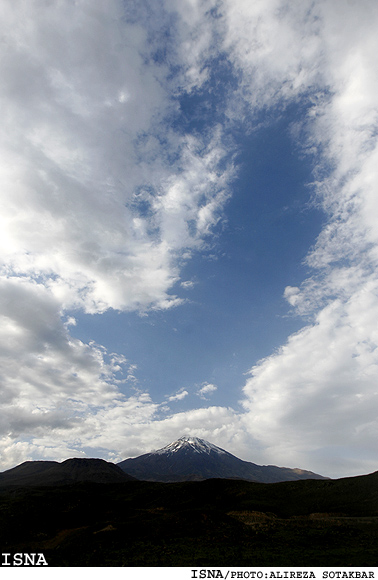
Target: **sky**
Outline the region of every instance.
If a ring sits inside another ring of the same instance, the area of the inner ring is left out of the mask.
[[[249,462],[307,469],[334,478],[370,473],[378,469],[378,145],[378,6],[375,0],[193,0],[4,0],[0,7],[1,46],[0,209],[0,471],[28,460],[62,460],[72,457],[98,457],[115,462],[160,448],[183,435],[199,436]]]

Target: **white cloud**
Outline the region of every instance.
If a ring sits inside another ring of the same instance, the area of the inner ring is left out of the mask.
[[[60,318],[60,306],[58,302],[43,285],[24,278],[15,278],[0,282],[1,325],[0,338],[1,351],[0,360],[0,370],[2,378],[2,401],[6,408],[1,421],[3,433],[18,432],[23,427],[19,417],[23,417],[24,429],[27,422],[37,425],[38,416],[46,426],[51,418],[51,427],[56,422],[69,425],[81,412],[82,408],[100,406],[110,404],[121,397],[117,390],[117,373],[124,373],[126,377],[129,365],[123,357],[112,355],[108,356],[104,348],[93,344],[87,345],[71,337],[65,325]]]
[[[289,303],[294,307],[297,303],[299,299],[300,289],[297,287],[286,286],[284,293],[284,296]]]
[[[102,312],[111,307],[122,310],[171,307],[180,301],[168,292],[179,277],[176,257],[184,250],[201,247],[202,238],[210,232],[227,197],[228,171],[218,169],[225,152],[218,131],[203,144],[198,138],[176,134],[164,124],[166,117],[176,115],[166,65],[146,62],[145,53],[148,48],[146,33],[140,26],[122,22],[122,3],[115,0],[105,6],[100,2],[37,4],[4,2],[2,25],[7,50],[3,59],[1,101],[4,114],[0,146],[3,163],[0,175],[2,196],[0,248],[6,273],[42,278],[65,308],[80,307],[89,312]]]
[[[189,280],[181,282],[180,286],[185,289],[191,289],[195,286],[195,282],[191,280]]]
[[[244,403],[249,412],[249,432],[266,446],[271,461],[277,462],[279,457],[285,457],[290,464],[302,464],[318,450],[328,449],[328,457],[312,457],[313,469],[323,464],[322,471],[332,475],[334,471],[333,460],[344,457],[344,475],[359,469],[360,456],[370,457],[370,470],[375,465],[374,451],[377,428],[374,411],[378,394],[375,379],[378,368],[377,330],[378,312],[376,305],[377,284],[368,284],[345,304],[339,300],[335,300],[318,314],[315,324],[310,325],[291,337],[276,355],[269,357],[253,368],[244,390],[247,397]]]
[[[311,87],[317,82],[319,73],[323,63],[323,49],[319,32],[322,25],[318,14],[320,2],[306,2],[296,1],[288,3],[281,0],[259,0],[252,3],[247,0],[231,1],[227,0],[223,2],[225,39],[224,46],[229,53],[241,75],[241,84],[242,92],[237,96],[247,99],[251,108],[249,113],[253,116],[264,107],[281,106]],[[233,114],[239,115],[241,110],[237,108]],[[240,101],[235,98],[234,103],[241,105]],[[232,101],[229,107],[234,107]]]
[[[198,390],[198,394],[201,398],[206,399],[217,390],[217,386],[213,384],[209,383],[204,383],[202,387]]]
[[[179,392],[174,395],[168,397],[168,401],[170,402],[174,401],[178,401],[182,400],[189,395],[188,391],[181,389]]]

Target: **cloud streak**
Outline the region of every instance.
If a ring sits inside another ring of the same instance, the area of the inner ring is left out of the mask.
[[[213,384],[209,383],[205,383],[199,390],[198,388],[198,394],[201,398],[206,399],[217,390],[217,386]]]

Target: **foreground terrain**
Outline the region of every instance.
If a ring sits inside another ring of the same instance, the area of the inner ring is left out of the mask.
[[[50,566],[107,566],[374,566],[378,560],[378,473],[365,476],[336,480],[312,480],[267,484],[222,479],[180,483],[156,483],[137,481],[117,483],[76,483],[71,485],[35,487],[0,487],[0,541],[3,552],[43,552]]]

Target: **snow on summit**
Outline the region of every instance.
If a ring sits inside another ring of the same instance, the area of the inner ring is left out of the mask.
[[[182,437],[162,448],[153,452],[156,454],[169,454],[174,453],[180,450],[191,450],[197,453],[203,453],[210,454],[210,452],[215,452],[219,454],[225,454],[226,452],[220,448],[209,442],[205,440],[196,437],[186,436],[182,436]]]

